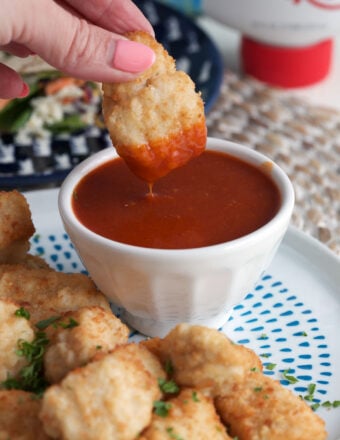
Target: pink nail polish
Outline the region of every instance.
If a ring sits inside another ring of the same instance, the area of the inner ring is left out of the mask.
[[[136,73],[144,71],[152,65],[155,59],[155,54],[153,50],[147,46],[143,44],[136,42],[128,40],[119,40],[115,42],[115,49],[113,57],[111,64],[114,68],[119,70],[132,73]]]
[[[18,97],[20,98],[24,98],[24,97],[28,96],[28,95],[30,91],[29,86],[24,81],[22,90]]]

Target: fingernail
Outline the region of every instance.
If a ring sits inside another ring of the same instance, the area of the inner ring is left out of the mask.
[[[20,98],[24,98],[24,97],[28,96],[28,95],[30,91],[29,86],[24,81],[22,90],[18,97]]]
[[[153,50],[147,46],[143,44],[136,42],[128,40],[119,40],[115,42],[114,53],[113,58],[111,62],[112,67],[119,70],[132,73],[136,73],[141,72],[145,70],[151,66],[155,60],[155,54]]]

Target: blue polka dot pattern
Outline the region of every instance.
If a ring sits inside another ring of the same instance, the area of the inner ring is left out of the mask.
[[[313,315],[313,311],[306,306],[299,298],[299,292],[292,291],[280,281],[275,279],[269,274],[265,274],[252,292],[248,293],[242,302],[236,305],[233,309],[226,324],[220,330],[237,343],[245,345],[254,350],[260,357],[263,363],[265,374],[277,379],[297,393],[303,395],[308,392],[308,385],[312,383],[316,385],[315,396],[315,402],[325,400],[330,385],[329,381],[332,375],[332,361],[325,336],[319,327],[317,318]],[[31,242],[31,253],[42,256],[49,265],[59,271],[87,273],[66,233],[45,236],[35,235]],[[131,330],[131,340],[138,341],[144,338],[138,332]],[[119,316],[120,312],[119,308],[113,308],[114,313]],[[292,376],[295,380],[289,380]]]

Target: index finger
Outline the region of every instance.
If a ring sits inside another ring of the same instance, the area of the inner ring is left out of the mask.
[[[154,36],[154,31],[150,23],[139,8],[130,0],[94,0],[90,1],[78,0],[66,0],[64,1],[83,16],[91,21],[95,24],[115,33],[122,34],[130,31],[143,30]]]

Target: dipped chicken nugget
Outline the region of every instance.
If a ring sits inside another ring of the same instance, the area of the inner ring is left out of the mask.
[[[129,330],[118,318],[113,315],[111,311],[107,311],[98,306],[82,307],[75,311],[64,313],[60,319],[55,322],[49,335],[50,339],[50,344],[47,349],[44,358],[44,363],[46,378],[51,383],[59,382],[68,372],[77,367],[82,366],[89,362],[98,352],[105,353],[122,344],[127,343],[129,334]]]
[[[31,314],[31,319],[32,323],[49,318],[54,315],[59,315],[64,312],[74,310],[84,306],[96,305],[101,307],[106,310],[110,311],[109,303],[102,293],[98,290],[90,278],[83,274],[69,274],[58,272],[48,268],[31,267],[27,265],[15,264],[17,265],[0,265],[0,298],[9,298],[28,309]]]
[[[7,192],[5,191],[0,191],[0,264],[5,263],[14,263],[22,261],[25,257],[30,246],[29,239],[33,234],[35,230],[32,222],[30,209],[24,196],[15,190]]]
[[[215,400],[216,407],[222,419],[230,428],[231,435],[235,436],[241,440],[323,440],[327,438],[324,421],[312,411],[306,402],[276,381],[260,373],[249,373],[243,382],[236,382],[226,395]]]
[[[205,148],[207,133],[204,112],[204,105],[200,95],[195,90],[195,85],[188,75],[181,71],[176,71],[175,61],[153,37],[144,32],[137,31],[126,34],[129,39],[148,45],[154,50],[156,57],[154,64],[136,79],[127,83],[111,84],[103,84],[103,111],[105,122],[110,134],[114,146],[119,154],[137,176],[150,183],[165,175],[173,169],[183,165],[192,158],[202,153]]]
[[[159,399],[161,395],[156,378],[145,368],[139,353],[139,347],[133,343],[133,349],[129,345],[120,347],[96,361],[90,363],[84,367],[72,371],[64,378],[60,384],[51,386],[44,394],[40,417],[43,423],[45,431],[53,438],[61,438],[65,440],[105,440],[109,439],[126,440],[135,439],[150,422],[154,400]]]
[[[150,343],[150,349],[160,356],[163,363],[171,362],[174,372],[174,380],[181,386],[197,388],[209,395],[214,397],[223,394],[233,387],[235,383],[242,381],[245,375],[252,369],[261,370],[262,366],[261,361],[253,351],[243,346],[235,344],[222,333],[216,330],[201,326],[185,324],[179,324],[163,339],[154,343]],[[148,348],[148,341],[144,345]]]
[[[16,314],[20,307],[18,304],[8,299],[0,299],[0,382],[4,381],[8,378],[15,378],[23,367],[28,364],[26,358],[18,354],[18,341],[32,342],[34,338],[34,332],[28,320],[23,316]]]
[[[150,425],[142,435],[140,440],[153,440],[188,439],[203,440],[209,439],[220,440],[227,440],[232,438],[228,436],[225,426],[221,422],[217,414],[212,400],[206,397],[201,393],[192,389],[187,389],[180,392],[178,396],[167,401],[168,414],[161,416],[154,414]]]
[[[31,393],[19,390],[0,390],[0,440],[45,440],[49,438],[43,429],[42,424],[38,417],[41,406],[41,399],[33,399]]]

